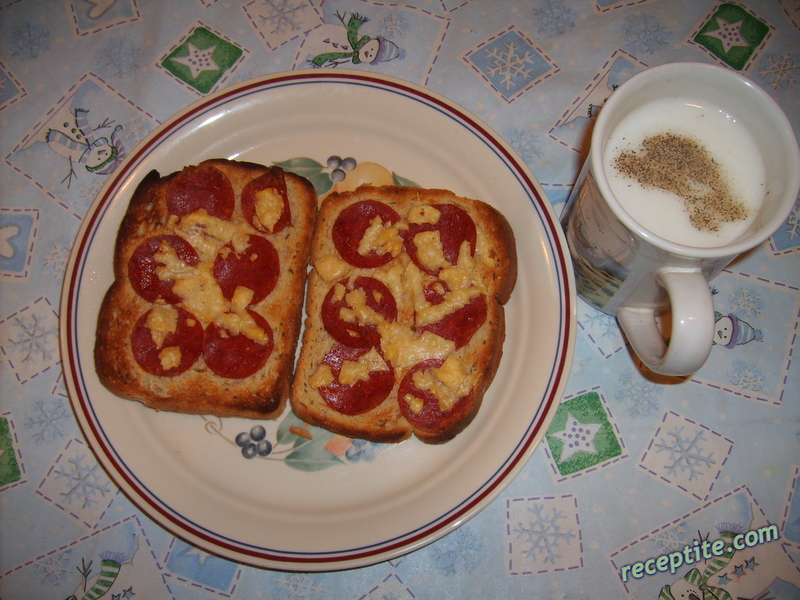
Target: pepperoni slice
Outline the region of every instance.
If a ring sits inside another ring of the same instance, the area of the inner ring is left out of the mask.
[[[472,390],[465,396],[458,399],[451,409],[442,411],[437,399],[430,391],[417,388],[412,379],[414,373],[428,369],[436,369],[445,362],[441,359],[428,359],[417,364],[408,371],[401,381],[398,392],[399,407],[403,415],[414,427],[424,431],[437,432],[441,429],[443,421],[457,422],[464,418],[470,410],[474,393]],[[417,398],[423,401],[421,410],[413,412],[409,401],[410,397]]]
[[[203,328],[196,317],[191,313],[180,307],[176,307],[178,314],[177,326],[175,331],[166,335],[160,348],[153,340],[151,330],[145,326],[151,310],[144,314],[138,321],[134,327],[131,339],[133,355],[136,361],[144,370],[153,375],[170,377],[182,373],[194,364],[202,352],[203,336]],[[176,347],[180,350],[180,362],[178,366],[167,369],[163,369],[160,354],[164,349]]]
[[[274,341],[272,329],[264,318],[253,310],[247,310],[258,326],[266,332],[269,339],[265,345],[246,337],[243,333],[232,335],[228,330],[213,323],[207,327],[204,338],[202,351],[204,360],[210,369],[219,376],[234,379],[240,379],[252,375],[264,366],[273,349]]]
[[[276,286],[280,273],[280,262],[278,252],[270,241],[260,236],[250,235],[248,239],[248,247],[241,253],[235,253],[232,243],[228,244],[221,249],[216,258],[213,268],[213,274],[225,297],[231,299],[237,287],[242,286],[249,288],[254,292],[251,304],[256,304],[268,295]]]
[[[392,208],[381,202],[370,200],[365,200],[351,205],[342,211],[337,218],[332,229],[332,238],[337,249],[344,260],[355,267],[366,268],[375,268],[385,265],[394,258],[390,252],[379,253],[374,250],[365,255],[358,253],[358,247],[363,237],[375,217],[380,217],[383,224],[394,224],[400,220],[400,215]]]
[[[474,222],[467,212],[458,206],[447,204],[438,204],[433,206],[440,212],[440,217],[436,224],[422,223],[410,223],[405,240],[405,249],[416,266],[428,274],[436,276],[440,269],[430,269],[419,260],[417,247],[414,242],[414,238],[417,234],[429,231],[438,231],[440,238],[445,259],[452,265],[456,266],[462,242],[469,241],[472,255],[475,251],[477,234]]]
[[[167,189],[167,207],[170,214],[182,216],[196,212],[203,209],[211,216],[230,221],[235,205],[235,195],[230,181],[225,173],[210,165],[202,164],[184,168],[171,179]]]
[[[482,294],[471,299],[469,303],[447,315],[438,321],[418,328],[419,332],[429,331],[441,337],[455,342],[456,348],[460,348],[467,344],[475,333],[480,329],[487,317],[487,306],[486,297]]]
[[[275,166],[270,168],[266,173],[248,182],[242,191],[241,200],[242,213],[249,224],[259,231],[270,234],[276,234],[291,224],[291,215],[287,189],[284,173],[280,167]],[[266,189],[273,189],[282,200],[283,207],[280,216],[271,228],[267,227],[258,220],[256,214],[256,194]]]
[[[153,303],[160,299],[170,304],[177,304],[182,299],[172,292],[173,280],[162,281],[158,276],[156,270],[165,265],[155,258],[162,243],[166,242],[183,262],[191,266],[196,266],[200,260],[198,254],[188,241],[176,235],[159,235],[147,239],[140,244],[131,256],[128,266],[128,271],[130,282],[136,293],[144,299]]]
[[[357,348],[367,348],[380,345],[380,337],[375,324],[346,321],[341,318],[341,309],[350,307],[345,298],[334,300],[334,296],[338,285],[343,285],[348,293],[356,289],[363,289],[365,293],[366,305],[382,316],[389,322],[393,322],[397,317],[397,308],[395,299],[388,287],[374,277],[360,276],[354,280],[351,287],[345,279],[331,287],[324,300],[321,310],[322,319],[325,329],[338,342]]]
[[[354,348],[343,345],[336,345],[323,358],[322,363],[329,366],[336,380],[327,386],[321,386],[318,390],[325,402],[338,412],[347,415],[356,415],[366,412],[379,405],[389,394],[394,386],[395,378],[394,371],[388,361],[383,358],[388,370],[373,371],[369,373],[369,379],[358,381],[352,385],[344,385],[338,381],[344,361],[358,362],[359,358],[371,350]]]

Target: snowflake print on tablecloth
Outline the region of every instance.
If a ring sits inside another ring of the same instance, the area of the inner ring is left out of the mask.
[[[503,100],[508,103],[513,102],[537,84],[560,72],[560,68],[529,38],[513,25],[508,28],[490,37],[469,49],[462,58],[472,71],[477,73],[485,83]]]
[[[615,318],[589,307],[584,303],[580,303],[578,323],[579,328],[592,345],[604,358],[608,358],[621,350],[625,347],[625,343]]]
[[[72,412],[63,398],[56,397],[38,398],[33,402],[23,422],[23,426],[28,430],[31,439],[36,443],[51,442],[65,437],[66,427],[72,423]]]
[[[796,252],[800,249],[800,198],[798,198],[788,217],[786,222],[777,230],[769,240],[769,244],[773,254],[778,255]]]
[[[285,573],[275,572],[270,574],[268,588],[276,598],[285,598],[295,600],[319,600],[326,597],[325,588],[317,581],[316,577],[310,574],[302,573]]]
[[[658,480],[697,500],[707,500],[714,485],[732,449],[733,441],[705,426],[669,410],[663,417],[657,429],[649,441],[638,466]]]
[[[70,247],[65,244],[51,242],[49,247],[45,250],[41,259],[41,272],[46,275],[50,276],[54,280],[58,280],[63,276],[68,258],[70,253]]]
[[[71,438],[59,454],[36,489],[36,493],[90,529],[96,528],[108,508],[115,498],[118,492],[85,444],[77,438]]]
[[[517,127],[514,127],[505,134],[505,138],[528,165],[532,166],[543,158],[544,154],[541,138],[539,134],[533,133]]]
[[[40,55],[50,49],[50,39],[51,35],[50,31],[38,24],[28,22],[24,22],[17,26],[12,28],[10,38],[7,42],[12,57],[26,59],[30,60],[39,58]]]
[[[625,413],[633,419],[650,416],[659,408],[663,387],[653,383],[642,377],[640,373],[623,373],[618,377],[619,386],[613,397],[622,403]]]
[[[36,579],[42,584],[53,587],[59,587],[63,585],[69,585],[74,578],[75,570],[72,560],[72,551],[68,549],[67,550],[47,555],[41,559],[34,562],[33,566]]]
[[[506,503],[506,567],[508,575],[521,575],[573,569],[583,567],[583,549],[577,509],[577,498],[571,494],[561,496],[508,499]]]
[[[264,45],[269,50],[273,50],[302,35],[323,23],[324,18],[309,0],[254,0],[243,5],[242,9]]]
[[[730,377],[730,384],[740,389],[752,392],[756,392],[764,390],[766,386],[766,379],[760,368],[751,364],[741,359],[737,359],[732,362]]]
[[[772,90],[779,91],[784,91],[797,84],[800,83],[800,54],[796,53],[768,53],[761,60],[756,74],[763,79],[764,84]]]
[[[122,79],[141,69],[141,60],[143,56],[143,48],[129,36],[113,36],[104,40],[95,54],[95,61],[98,66],[96,71],[105,78]]]
[[[764,299],[760,293],[753,288],[743,286],[729,295],[729,305],[732,312],[747,318],[751,318],[760,316],[765,305]]]
[[[652,547],[652,555],[670,554],[671,552],[682,551],[684,547],[692,541],[693,536],[686,530],[685,523],[679,523],[671,527],[667,527],[652,534],[648,539]]]
[[[565,5],[564,0],[542,0],[532,11],[532,19],[536,22],[538,27],[537,32],[541,34],[553,37],[564,35],[575,26],[575,17],[572,12],[572,8]]]
[[[31,379],[40,375],[56,365],[58,361],[58,316],[47,298],[42,297],[38,299],[0,320],[0,355],[10,368],[19,384],[23,384]]]
[[[671,37],[669,31],[655,15],[648,13],[643,13],[629,16],[625,19],[622,27],[621,36],[625,43],[624,48],[633,54],[654,54],[668,46]]]

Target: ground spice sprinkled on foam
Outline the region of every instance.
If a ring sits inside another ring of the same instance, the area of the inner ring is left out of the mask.
[[[655,188],[676,194],[683,200],[692,225],[700,231],[711,232],[720,231],[721,223],[740,221],[748,217],[749,212],[745,204],[735,197],[715,160],[700,143],[689,137],[671,133],[662,133],[645,138],[639,151],[623,151],[616,157],[614,165],[620,173],[634,179],[647,188]]]

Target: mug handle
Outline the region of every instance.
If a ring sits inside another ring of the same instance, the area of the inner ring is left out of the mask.
[[[691,375],[702,367],[711,352],[714,328],[714,312],[711,293],[707,281],[701,272],[695,269],[663,269],[657,274],[656,281],[667,291],[672,313],[672,329],[668,348],[657,326],[654,309],[624,306],[618,309],[617,318],[634,351],[648,368],[663,375],[682,376]]]

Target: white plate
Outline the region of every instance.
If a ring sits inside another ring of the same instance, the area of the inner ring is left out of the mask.
[[[545,433],[565,386],[573,353],[576,322],[573,274],[559,224],[539,184],[511,148],[475,117],[435,93],[403,81],[358,71],[292,71],[248,81],[196,102],[157,129],[133,151],[107,183],[86,216],[71,255],[62,296],[61,345],[67,388],[86,439],[113,479],[146,514],[174,534],[210,552],[256,566],[305,571],[319,571],[363,566],[396,557],[426,544],[457,528],[495,499],[521,469]],[[331,154],[377,163],[423,186],[443,188],[489,202],[504,212],[515,231],[519,261],[519,280],[507,308],[508,332],[500,369],[476,419],[456,440],[441,446],[427,446],[413,439],[397,445],[367,447],[372,459],[356,446],[340,458],[350,442],[313,429],[312,435],[329,442],[328,449],[303,445],[305,438],[286,432],[287,422],[267,424],[273,455],[246,461],[232,440],[253,425],[251,421],[159,413],[111,395],[99,382],[94,369],[93,350],[99,304],[113,277],[111,257],[118,227],[136,184],[153,168],[164,174],[215,156],[269,163],[305,156],[324,164]],[[310,472],[309,461],[324,455],[331,467]]]

